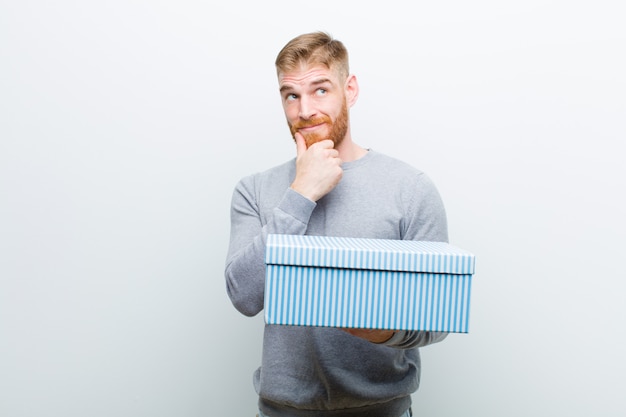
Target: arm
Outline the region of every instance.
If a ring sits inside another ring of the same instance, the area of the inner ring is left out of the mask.
[[[274,208],[267,223],[263,225],[255,195],[255,177],[248,177],[240,182],[236,187],[233,194],[231,208],[231,226],[230,243],[227,258],[225,272],[227,292],[234,306],[244,315],[253,316],[257,314],[263,309],[265,278],[265,264],[264,260],[267,235],[271,233],[286,234],[304,234],[310,215],[316,204],[288,188],[285,192],[277,207]]]
[[[270,178],[264,188],[259,182],[259,177],[248,177],[238,183],[234,191],[231,204],[231,228],[230,241],[225,270],[227,292],[234,306],[244,315],[253,316],[262,311],[264,302],[265,266],[264,260],[267,235],[272,233],[279,234],[304,234],[317,200],[334,188],[341,178],[342,172],[337,152],[332,147],[332,141],[326,140],[313,145],[308,150],[300,133],[296,134],[297,152],[295,177],[290,187],[277,185],[290,180],[285,178]],[[279,201],[265,220],[262,216],[260,205],[269,200]]]

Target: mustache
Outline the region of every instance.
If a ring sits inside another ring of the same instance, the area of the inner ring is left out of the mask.
[[[331,123],[330,117],[316,117],[316,118],[305,120],[300,120],[292,125],[291,124],[291,129],[293,135],[300,129],[325,123]]]

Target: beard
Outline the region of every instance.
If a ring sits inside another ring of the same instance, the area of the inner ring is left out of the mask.
[[[289,124],[290,131],[295,141],[295,133],[299,131],[302,128],[318,125],[325,122],[331,128],[327,136],[317,132],[305,133],[301,132],[306,143],[307,148],[313,144],[328,139],[332,140],[334,144],[334,148],[337,148],[342,142],[347,134],[349,117],[348,114],[348,108],[346,100],[344,99],[340,112],[335,121],[333,122],[330,117],[326,115],[308,120],[302,120],[297,122],[293,125]]]

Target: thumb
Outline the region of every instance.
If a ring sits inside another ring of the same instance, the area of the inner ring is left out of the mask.
[[[299,156],[304,153],[307,149],[306,143],[301,133],[297,132],[296,132],[294,136],[295,142],[296,142],[296,146],[297,156]]]

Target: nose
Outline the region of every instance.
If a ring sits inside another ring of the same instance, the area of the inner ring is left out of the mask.
[[[317,114],[315,108],[313,101],[309,98],[303,95],[300,99],[300,103],[299,112],[298,116],[302,119],[308,120]]]

